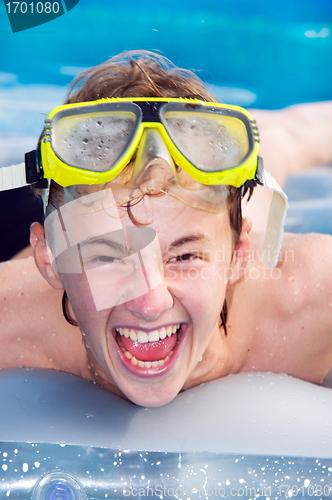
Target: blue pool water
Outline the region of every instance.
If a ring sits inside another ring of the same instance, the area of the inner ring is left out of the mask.
[[[78,5],[66,15],[47,24],[16,34],[11,32],[4,5],[0,5],[0,167],[22,161],[24,152],[34,148],[46,114],[63,100],[72,78],[84,68],[97,64],[122,51],[139,48],[160,51],[177,65],[196,70],[219,100],[251,107],[275,109],[296,103],[332,99],[332,2],[328,0],[194,0],[169,0],[163,4],[150,0],[143,2],[126,1],[125,5],[107,0],[80,0]],[[107,448],[25,442],[0,442],[1,466],[0,498],[37,499],[36,484],[59,467],[66,471],[63,490],[46,490],[47,498],[73,500],[67,474],[74,475],[84,487],[89,499],[122,498],[125,472],[135,486],[160,485],[174,487],[180,480],[202,484],[207,479],[206,487],[220,485],[229,493],[233,485],[259,488],[274,484],[270,498],[281,498],[279,485],[295,485],[296,497],[318,496],[308,485],[328,486],[324,499],[332,496],[331,460],[274,456],[269,458],[249,455],[188,454],[126,451],[120,461],[118,450]],[[289,179],[286,189],[292,200],[286,225],[286,230],[332,232],[332,168]],[[22,406],[24,424],[29,410]],[[87,422],[93,422],[93,414],[85,414]],[[35,394],[30,400],[33,404],[38,398]],[[64,396],[59,392],[59,401]]]
[[[34,146],[43,124],[44,115],[62,101],[73,77],[83,69],[99,63],[122,51],[140,48],[159,51],[179,66],[196,70],[199,76],[211,87],[211,91],[219,100],[249,107],[276,109],[299,102],[327,100],[332,98],[332,2],[328,0],[271,0],[267,2],[263,0],[209,0],[203,3],[197,0],[170,1],[162,5],[148,0],[142,4],[128,0],[125,8],[107,0],[80,0],[77,6],[63,16],[41,26],[13,34],[3,5],[0,10],[0,40],[1,54],[0,77],[0,166],[22,160],[23,153]]]
[[[299,233],[304,233],[315,232],[325,234],[332,234],[332,166],[323,168],[316,168],[298,175],[289,178],[285,187],[285,191],[287,192],[290,202],[285,225],[285,231]]]
[[[211,90],[220,101],[261,108],[278,108],[300,102],[332,99],[332,2],[328,0],[272,0],[268,2],[261,0],[209,0],[203,4],[197,0],[171,1],[163,5],[148,0],[142,4],[128,0],[125,8],[104,0],[80,0],[77,6],[65,15],[41,26],[13,34],[3,5],[0,11],[0,39],[1,55],[0,78],[0,166],[19,160],[28,147],[33,147],[41,129],[44,116],[55,105],[61,102],[74,76],[84,68],[97,64],[122,51],[140,48],[159,51],[178,65],[196,70],[201,78],[212,86]]]
[[[0,13],[0,42],[2,47],[1,72],[13,74],[19,84],[67,85],[78,69],[95,65],[124,50],[141,48],[160,51],[177,65],[198,70],[203,80],[213,85],[247,90],[255,95],[243,97],[241,103],[254,104],[250,101],[253,97],[255,108],[278,108],[297,102],[331,99],[332,79],[331,55],[332,51],[332,3],[328,0],[272,0],[268,2],[261,0],[209,0],[203,3],[197,0],[180,2],[172,0],[164,4],[159,4],[150,0],[140,3],[128,0],[125,7],[117,6],[117,2],[80,0],[79,4],[67,14],[47,24],[18,33],[12,34],[4,9]]]
[[[0,453],[5,457],[3,461],[4,469],[0,471],[0,497],[16,500],[93,500],[138,498],[199,500],[203,498],[215,500],[237,497],[251,499],[255,496],[265,499],[278,500],[292,489],[294,496],[307,500],[317,491],[321,491],[321,498],[327,500],[332,496],[331,475],[331,460],[309,458],[231,454],[201,452],[195,453],[175,453],[134,451],[126,450],[122,452],[116,449],[40,443],[0,442]]]

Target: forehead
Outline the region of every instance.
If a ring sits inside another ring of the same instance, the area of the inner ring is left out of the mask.
[[[186,233],[199,233],[204,234],[208,237],[217,239],[219,235],[227,236],[230,230],[227,209],[217,214],[213,214],[202,210],[187,206],[175,199],[167,195],[155,197],[145,196],[139,203],[130,208],[129,212],[125,209],[121,209],[121,217],[124,225],[146,224],[155,229],[161,242],[170,240],[174,237]]]
[[[157,233],[161,248],[168,247],[175,240],[185,235],[199,236],[191,241],[198,241],[203,245],[207,246],[213,243],[218,244],[221,239],[228,238],[230,234],[229,219],[227,210],[217,214],[213,214],[187,206],[166,194],[158,196],[145,196],[138,202],[129,207],[115,207],[111,193],[106,193],[100,198],[89,195],[64,205],[47,217],[45,223],[46,236],[51,247],[58,246],[70,246],[81,243],[90,238],[94,238],[107,233],[120,234],[124,228],[133,227],[151,228]]]

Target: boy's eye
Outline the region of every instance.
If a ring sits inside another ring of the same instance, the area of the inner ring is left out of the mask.
[[[91,265],[93,267],[97,266],[101,266],[104,264],[118,264],[122,262],[123,261],[119,258],[113,257],[114,256],[102,255],[98,255],[94,256],[91,256],[84,259],[84,264],[88,269]]]
[[[185,253],[187,254],[184,254],[174,257],[169,260],[169,262],[183,262],[196,259],[197,257],[197,256],[190,253]]]
[[[109,256],[104,256],[102,255],[97,257],[93,260],[106,263],[121,262],[121,259]]]

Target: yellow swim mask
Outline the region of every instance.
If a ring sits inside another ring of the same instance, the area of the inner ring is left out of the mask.
[[[195,99],[137,98],[114,98],[82,103],[68,104],[54,109],[46,122],[40,146],[41,160],[44,178],[52,179],[62,186],[81,184],[104,184],[114,179],[126,167],[133,157],[146,130],[153,129],[158,131],[177,167],[181,168],[195,181],[208,185],[231,185],[240,188],[247,180],[255,178],[258,153],[258,133],[254,122],[249,113],[240,107],[200,101]]]
[[[258,132],[254,121],[249,113],[241,107],[184,98],[112,98],[88,102],[67,104],[54,109],[46,120],[42,137],[36,150],[26,154],[25,163],[0,169],[0,190],[31,184],[48,189],[49,185],[48,179],[52,179],[64,188],[67,201],[76,197],[78,186],[104,186],[128,189],[128,200],[138,195],[161,190],[189,205],[216,213],[227,195],[224,186],[248,187],[260,184],[274,191],[266,237],[267,246],[276,251],[274,257],[268,260],[267,267],[272,267],[277,261],[287,203],[287,198],[276,182],[264,169],[258,153]],[[121,175],[130,162],[134,165],[129,182],[118,184]],[[161,171],[160,180],[169,168],[164,185],[156,183],[156,177]],[[166,160],[166,169],[160,167],[159,159]]]

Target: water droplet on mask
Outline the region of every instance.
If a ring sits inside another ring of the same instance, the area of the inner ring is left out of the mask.
[[[85,138],[81,141],[85,144],[87,144],[89,142],[88,138]]]

